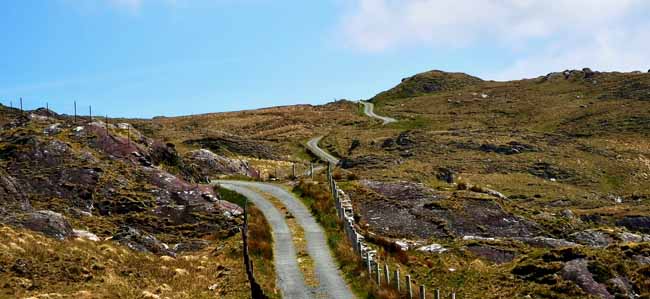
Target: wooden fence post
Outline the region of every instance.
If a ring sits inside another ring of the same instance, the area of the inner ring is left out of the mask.
[[[375,263],[376,279],[376,283],[377,281],[378,286],[381,286],[381,273],[379,263],[377,260]]]
[[[422,299],[426,299],[426,290],[424,285],[420,285],[419,290],[420,290],[420,294],[419,298]]]
[[[372,273],[371,264],[371,257],[370,259],[371,255],[369,249],[367,252],[366,262],[367,260],[367,266],[369,275],[370,277]]]
[[[24,112],[23,107],[23,100],[21,96],[20,99],[20,108],[21,114]]]
[[[75,100],[74,102],[74,122],[75,126],[77,122],[77,105]]]
[[[89,105],[89,122],[91,123],[93,122],[92,113],[92,107],[93,106]]]
[[[411,276],[410,275],[406,275],[406,284],[408,296],[408,299],[412,299],[413,297],[413,292],[412,287]]]
[[[400,267],[396,268],[394,274],[395,284],[398,294],[401,290],[400,285],[400,272],[399,268]]]
[[[436,288],[434,292],[434,298],[437,299],[441,299],[441,293],[439,288]]]
[[[390,274],[389,267],[387,263],[385,263],[384,266],[384,270],[385,278],[387,286],[391,285],[390,284]]]

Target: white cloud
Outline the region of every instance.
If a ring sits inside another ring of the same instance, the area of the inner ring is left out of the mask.
[[[499,46],[516,53],[511,66],[502,72],[493,75],[501,79],[506,79],[536,75],[549,71],[581,66],[611,69],[632,69],[650,65],[650,56],[645,53],[650,47],[650,21],[644,21],[650,11],[650,1],[641,0],[463,0],[355,0],[348,8],[341,24],[341,29],[349,46],[358,50],[375,52],[396,48],[419,46],[463,48],[470,47],[480,51],[482,47]]]

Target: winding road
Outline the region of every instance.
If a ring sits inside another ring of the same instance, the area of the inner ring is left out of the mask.
[[[397,121],[396,119],[388,117],[378,115],[374,113],[374,104],[370,102],[360,101],[360,103],[364,105],[364,112],[367,116],[378,119],[383,121],[383,125],[386,125]]]
[[[306,146],[313,154],[317,156],[323,161],[331,163],[334,165],[338,165],[339,161],[339,159],[338,159],[324,150],[319,147],[318,145],[324,136],[319,136],[314,138],[313,138],[307,142]]]
[[[318,224],[304,204],[292,194],[278,185],[254,182],[219,180],[214,182],[225,188],[241,194],[246,197],[260,209],[271,227],[274,240],[274,252],[275,268],[279,287],[283,298],[324,298],[341,299],[356,298],[342,277],[328,246],[323,228]],[[306,286],[303,275],[298,265],[296,253],[291,232],[284,217],[276,207],[260,193],[271,195],[282,203],[296,219],[298,224],[302,227],[307,245],[307,251],[314,263],[314,271],[319,282],[319,287],[312,289]]]

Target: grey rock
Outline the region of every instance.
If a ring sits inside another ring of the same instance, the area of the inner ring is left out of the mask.
[[[134,250],[138,251],[151,253],[159,255],[164,255],[175,256],[175,253],[165,244],[158,240],[155,236],[131,227],[122,227],[113,237],[112,239]]]
[[[625,243],[635,243],[646,242],[650,242],[650,237],[649,235],[641,234],[636,234],[628,232],[624,232],[617,234],[618,239]]]
[[[633,255],[633,260],[638,263],[642,265],[650,265],[650,257],[639,255],[635,255],[634,257]]]
[[[456,175],[455,173],[452,169],[446,168],[440,168],[438,169],[437,178],[440,180],[452,184],[455,180]]]
[[[26,228],[35,231],[40,232],[50,237],[62,240],[73,235],[73,230],[70,224],[64,216],[55,212],[47,210],[41,210],[26,215],[20,222],[21,225]]]
[[[60,131],[61,133],[61,123],[57,123],[53,124],[44,129],[44,134],[49,135],[54,135],[59,133]]]
[[[211,177],[219,175],[240,175],[254,177],[259,176],[258,172],[251,167],[248,162],[241,160],[228,158],[223,156],[218,155],[206,149],[199,149],[201,150],[192,151],[187,154],[185,158],[188,162],[197,166],[201,176],[204,177]]]
[[[638,294],[635,293],[633,287],[628,280],[624,277],[616,277],[606,281],[611,287],[610,289],[614,292],[617,298],[626,298],[633,299],[638,297]]]
[[[578,259],[567,262],[561,272],[562,279],[572,281],[578,285],[582,290],[591,295],[606,299],[612,299],[615,297],[609,293],[606,286],[595,281],[592,274],[588,269],[588,262],[584,259]]]
[[[614,240],[607,234],[603,232],[594,230],[585,230],[585,231],[574,233],[569,236],[576,242],[580,244],[592,247],[605,247],[614,242]]]
[[[563,218],[570,219],[574,219],[576,218],[574,213],[569,209],[565,209],[560,213]]]
[[[650,216],[627,216],[622,219],[616,222],[617,225],[625,227],[629,230],[642,232],[645,233],[650,233]]]
[[[579,244],[562,239],[558,239],[545,237],[532,237],[530,238],[514,238],[514,239],[522,242],[534,247],[547,248],[552,248],[573,247],[580,246]]]
[[[97,242],[100,241],[100,238],[96,235],[88,231],[74,229],[73,232],[73,236],[76,238],[84,239]]]
[[[182,243],[176,244],[173,248],[175,252],[191,252],[198,251],[208,246],[209,246],[209,242],[204,240],[190,240],[190,241]]]

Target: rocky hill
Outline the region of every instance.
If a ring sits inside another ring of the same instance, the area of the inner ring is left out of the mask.
[[[308,139],[323,135],[320,146],[342,159],[334,175],[353,202],[356,224],[374,246],[380,247],[381,258],[396,263],[420,283],[459,291],[464,298],[644,298],[650,296],[650,73],[607,73],[585,69],[557,72],[531,79],[503,82],[487,81],[465,74],[433,71],[415,75],[373,98],[377,114],[398,118],[398,122],[386,125],[365,116],[359,104],[343,100],[320,106],[304,105],[146,120],[77,121],[42,109],[25,113],[0,106],[0,199],[0,221],[8,225],[6,236],[41,234],[70,243],[80,237],[102,240],[111,246],[126,246],[150,255],[183,255],[186,249],[203,252],[236,242],[237,208],[220,200],[210,187],[198,184],[209,178],[228,176],[249,179],[288,178],[293,162],[302,167],[318,159],[303,148]],[[2,278],[23,277],[18,271],[19,249],[0,256]],[[30,287],[22,287],[20,294],[30,294]],[[18,288],[18,281],[4,289]]]
[[[46,262],[24,254],[27,247],[35,246],[33,254],[41,254],[51,247],[63,251],[51,253],[50,258],[70,255],[61,246],[50,241],[41,241],[40,234],[64,242],[70,242],[86,256],[100,263],[109,262],[103,257],[93,256],[105,246],[109,250],[122,250],[121,259],[133,260],[150,259],[160,256],[174,257],[201,252],[207,256],[206,248],[225,247],[239,231],[241,210],[238,206],[221,200],[210,185],[196,184],[219,175],[254,175],[255,171],[246,162],[219,156],[206,150],[190,152],[181,158],[172,143],[165,143],[146,137],[127,123],[111,123],[83,118],[75,119],[42,109],[23,112],[5,107],[0,108],[0,223],[12,227],[4,229],[0,237],[11,239],[17,235],[21,236],[18,240],[2,246],[10,248],[0,253],[0,274],[3,295],[20,296],[47,290],[55,292],[62,288],[66,281],[57,282],[56,276],[62,271],[72,271],[64,261],[55,269],[49,268]],[[107,265],[95,267],[90,260],[84,267],[68,264],[81,273],[70,273],[73,289],[80,291],[110,277]],[[130,283],[117,292],[142,292]],[[213,296],[214,291],[202,286],[202,296]],[[111,266],[111,271],[127,271],[117,264]],[[75,238],[87,240],[82,246],[74,243]],[[152,284],[161,274],[151,273]],[[121,246],[132,250],[115,249]],[[211,281],[207,279],[200,282],[206,284]]]

